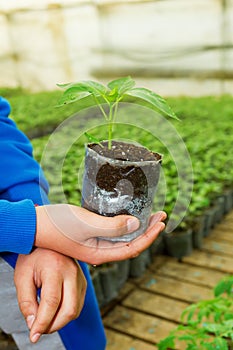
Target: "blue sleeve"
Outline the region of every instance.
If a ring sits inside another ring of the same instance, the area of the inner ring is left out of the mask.
[[[4,98],[0,97],[0,252],[12,252],[26,254],[30,252],[33,246],[36,230],[36,216],[34,204],[44,204],[49,202],[47,197],[48,189],[48,184],[38,163],[33,159],[32,148],[31,144],[27,137],[17,128],[15,122],[8,117],[10,113],[10,105]]]
[[[26,254],[30,253],[34,243],[34,238],[36,230],[36,221],[35,208],[33,202],[30,200],[24,200],[17,202],[11,202],[4,200],[0,200],[0,252],[12,252],[17,253]]]
[[[7,191],[12,191],[16,196],[16,191],[11,189],[20,185],[20,187],[24,193],[24,199],[26,190],[26,196],[28,193],[33,193],[33,191],[39,184],[43,191],[48,192],[48,184],[39,165],[33,157],[32,145],[26,136],[17,128],[15,122],[8,117],[10,111],[10,107],[8,102],[0,96],[0,171],[0,195]],[[29,186],[31,188],[25,188],[21,185]],[[12,198],[12,200],[17,200],[17,198]]]

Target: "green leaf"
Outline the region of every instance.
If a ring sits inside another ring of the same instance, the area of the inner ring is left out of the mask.
[[[204,309],[200,309],[200,311],[198,313],[198,322],[202,322],[201,321],[204,316],[206,316],[206,310]]]
[[[105,97],[105,94],[107,90],[107,88],[103,85],[97,82],[91,81],[83,81],[76,83],[62,84],[58,84],[58,86],[64,88],[65,90],[62,96],[58,102],[58,105],[62,105],[75,102],[84,98],[91,95],[92,96],[96,98],[101,97]],[[99,101],[99,103],[97,104],[99,104],[103,101]]]
[[[187,306],[183,312],[182,311],[181,318],[182,322],[184,322],[185,318],[186,318],[190,321],[197,307],[197,304],[192,304],[188,306],[188,308]]]
[[[212,344],[214,345],[214,348],[212,349],[217,350],[228,350],[228,345],[226,340],[222,338],[218,337],[216,338],[215,338]]]
[[[70,88],[74,88],[78,91],[87,91],[96,95],[103,95],[107,92],[107,88],[102,84],[101,83],[90,80],[86,80],[88,81],[82,81],[75,83],[62,84],[58,84],[56,85],[62,88],[65,88],[65,90],[69,90]]]
[[[223,325],[227,326],[228,328],[233,330],[233,318],[223,321]]]
[[[188,334],[184,335],[182,335],[178,337],[179,340],[184,341],[184,340],[187,341],[185,340],[190,341],[194,343],[195,343],[195,336]]]
[[[228,313],[228,312],[224,314],[224,319],[227,320],[231,320],[229,321],[233,320],[233,313],[231,312]]]
[[[195,344],[188,344],[186,348],[186,350],[201,350],[199,349],[198,348]]]
[[[223,314],[221,313],[223,312],[215,312],[214,316],[214,320],[215,322],[219,322],[221,319]]]
[[[190,323],[191,319],[192,320],[195,310],[196,309],[194,309],[190,311],[187,318],[187,322]]]
[[[203,326],[206,331],[209,332],[213,333],[217,335],[220,334],[223,328],[224,327],[220,324],[212,323],[204,323]]]
[[[211,343],[206,343],[204,342],[201,344],[205,346],[200,349],[212,350],[216,350],[215,347],[216,346]]]
[[[220,281],[220,283],[218,283],[214,289],[214,293],[215,297],[221,296],[220,295],[225,293],[226,289],[226,283],[224,281]]]
[[[233,287],[233,276],[231,275],[224,278],[218,283],[214,289],[214,294],[216,297],[222,294],[227,293],[229,295],[231,295],[233,292],[232,293]]]
[[[132,78],[128,76],[129,77],[125,77],[113,80],[114,81],[109,82],[107,86],[112,90],[113,90],[118,94],[116,95],[121,96],[131,89],[135,86],[135,82]]]
[[[175,349],[175,344],[174,339],[175,341],[175,336],[173,335],[169,335],[169,336],[162,340],[158,343],[158,350],[167,350],[168,348],[173,349]]]
[[[193,327],[188,325],[179,324],[177,327],[177,330],[180,331],[185,331],[186,332],[193,331]]]
[[[140,99],[148,103],[152,107],[166,115],[167,115],[175,119],[179,120],[179,119],[171,109],[169,105],[167,103],[162,97],[150,90],[145,88],[134,88],[129,91],[128,91],[126,95],[132,96]]]
[[[94,143],[95,143],[99,144],[102,148],[104,147],[101,143],[101,141],[92,135],[86,132],[84,134],[87,138],[89,141],[89,142]]]
[[[65,91],[65,92],[61,97],[58,102],[57,106],[59,107],[60,106],[71,103],[76,102],[85,98],[88,96],[90,96],[90,93],[87,91],[78,91],[74,88],[72,88]]]

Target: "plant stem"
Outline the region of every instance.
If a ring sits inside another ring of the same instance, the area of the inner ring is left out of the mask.
[[[118,105],[118,101],[113,104],[110,104],[108,123],[108,149],[111,149],[112,145],[112,138],[113,128],[113,124],[115,121],[117,113]]]
[[[107,120],[108,122],[108,117],[103,108],[101,104],[96,97],[95,95],[94,98],[96,102],[96,103],[99,107],[106,121]]]
[[[118,100],[113,106],[114,107],[113,122],[115,122],[117,114],[118,106],[118,102],[119,104]]]
[[[111,103],[109,109],[108,127],[108,149],[111,149],[112,145],[112,139],[113,123],[113,115],[114,107]]]

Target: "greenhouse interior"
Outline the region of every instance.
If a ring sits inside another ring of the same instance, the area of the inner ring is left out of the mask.
[[[0,261],[0,350],[200,350],[233,350],[233,53],[233,0],[45,0],[38,2],[27,0],[0,1],[0,153],[2,161],[0,191],[0,232],[2,243]]]

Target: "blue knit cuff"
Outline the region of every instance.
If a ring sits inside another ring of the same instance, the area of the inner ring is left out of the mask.
[[[31,251],[34,244],[35,237],[36,231],[36,212],[34,204],[31,200],[25,200],[17,202],[12,202],[1,200],[0,204],[0,233],[1,241],[0,245],[1,251],[5,251],[17,253],[22,254],[27,254]]]

